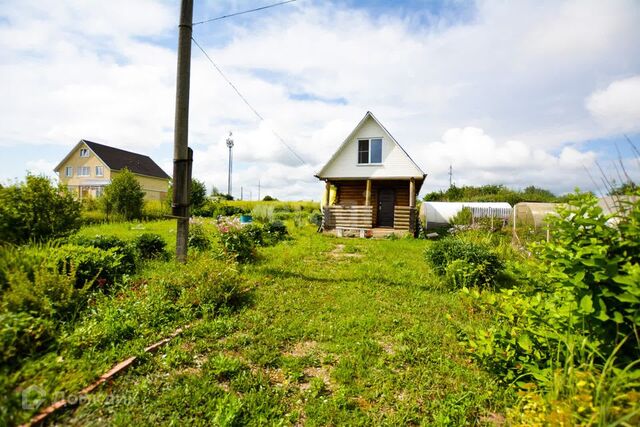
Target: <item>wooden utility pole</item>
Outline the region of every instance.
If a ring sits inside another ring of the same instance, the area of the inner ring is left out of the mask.
[[[178,262],[185,263],[187,259],[187,244],[189,225],[189,213],[192,152],[188,146],[188,125],[190,78],[191,48],[193,7],[193,0],[182,0],[181,5],[179,31],[177,70],[176,97],[174,140],[173,195],[172,215],[177,218],[176,249],[176,257]]]

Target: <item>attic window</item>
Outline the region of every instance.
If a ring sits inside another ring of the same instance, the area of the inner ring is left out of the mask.
[[[364,139],[358,140],[358,164],[382,164],[382,138],[372,138],[370,139]]]
[[[89,153],[87,148],[81,148],[80,151],[80,157],[89,157]]]

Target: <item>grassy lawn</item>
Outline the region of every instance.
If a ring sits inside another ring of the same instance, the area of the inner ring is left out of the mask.
[[[504,408],[506,394],[495,378],[476,367],[458,344],[454,323],[479,324],[487,322],[462,295],[445,292],[424,261],[423,252],[428,242],[417,240],[381,240],[341,239],[315,234],[313,227],[290,228],[294,239],[261,250],[258,262],[240,267],[239,273],[250,289],[247,301],[236,310],[196,319],[176,317],[150,332],[98,352],[76,355],[77,360],[55,372],[57,385],[51,388],[76,390],[111,363],[138,351],[182,322],[193,322],[193,327],[152,356],[144,356],[143,361],[92,396],[91,401],[57,420],[66,424],[137,424],[262,425],[266,424],[347,425],[387,425],[410,424],[448,425],[479,424]],[[145,223],[142,231],[133,226],[109,225],[84,228],[82,234],[114,234],[129,238],[146,231],[161,233],[174,248],[173,221]],[[61,356],[53,355],[27,365],[22,373],[44,369],[43,377],[53,377],[51,365]],[[163,266],[149,266],[160,278]]]

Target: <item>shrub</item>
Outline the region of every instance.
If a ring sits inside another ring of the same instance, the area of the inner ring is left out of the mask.
[[[630,338],[620,353],[634,359],[640,357],[640,344],[637,339],[640,322],[640,201],[625,204],[623,214],[617,217],[617,226],[610,223],[614,216],[603,214],[596,198],[590,194],[577,194],[570,197],[567,205],[561,205],[557,210],[558,216],[549,216],[548,220],[554,236],[549,243],[533,245],[533,251],[544,270],[548,288],[555,294],[562,295],[564,312],[576,311],[575,322],[587,332],[600,340],[609,352],[625,337]]]
[[[252,240],[256,246],[265,246],[265,235],[264,226],[260,224],[252,223],[243,226],[243,231],[247,234],[248,238]]]
[[[558,207],[558,215],[547,218],[554,231],[551,242],[532,245],[533,258],[522,271],[531,271],[520,279],[527,285],[499,292],[471,292],[480,307],[496,320],[485,331],[465,330],[469,351],[484,365],[502,374],[507,381],[530,381],[522,395],[517,412],[524,414],[525,418],[535,417],[544,425],[563,412],[573,423],[602,425],[617,424],[619,420],[639,420],[637,411],[630,402],[637,400],[638,377],[636,373],[640,352],[638,335],[640,313],[640,202],[630,203],[624,213],[617,216],[617,224],[611,222],[611,216],[604,215],[593,195],[575,194],[568,198],[568,205]]]
[[[195,249],[202,250],[207,250],[211,248],[211,240],[206,230],[201,222],[191,221],[190,227],[189,227],[188,246]]]
[[[207,200],[202,207],[197,210],[196,215],[204,217],[211,217],[216,218],[220,216],[231,216],[248,213],[251,210],[235,206],[228,205],[222,202],[211,200]]]
[[[239,220],[236,219],[232,220],[227,220],[223,221],[218,224],[218,232],[221,244],[226,255],[239,262],[246,262],[255,258],[256,250],[255,251],[256,244],[251,235],[240,225]]]
[[[200,312],[215,310],[223,306],[230,306],[236,303],[241,292],[240,281],[236,271],[226,263],[207,256],[201,256],[191,261],[185,271],[179,275],[178,280],[183,283],[183,291],[178,301],[179,305],[190,307],[200,307]]]
[[[277,220],[264,225],[265,240],[271,244],[275,244],[281,241],[286,239],[289,235],[287,229],[285,225],[282,221]]]
[[[49,255],[49,262],[53,263],[61,273],[69,275],[75,272],[76,287],[81,288],[87,284],[96,285],[100,288],[104,288],[108,285],[114,284],[131,267],[125,266],[121,263],[122,255],[118,253],[118,249],[110,249],[104,250],[93,247],[87,247],[67,244],[51,250]]]
[[[122,216],[125,220],[139,219],[142,217],[142,213],[144,202],[144,192],[140,184],[133,173],[125,168],[112,178],[111,183],[105,187],[101,201],[104,210],[108,217],[112,212]]]
[[[134,240],[134,243],[139,253],[141,258],[146,260],[160,258],[166,258],[168,254],[165,249],[166,243],[160,235],[152,233],[143,233]]]
[[[4,311],[0,313],[0,363],[5,365],[17,359],[36,353],[44,348],[53,340],[55,335],[53,323],[49,320],[35,317],[28,313],[24,312],[15,313],[8,311]]]
[[[144,203],[142,213],[142,217],[147,221],[166,219],[164,217],[170,213],[170,204],[163,201],[157,200],[149,200]]]
[[[121,268],[117,273],[118,275],[127,274],[134,274],[137,269],[138,254],[134,245],[123,240],[115,236],[96,235],[95,237],[78,236],[72,239],[72,243],[83,246],[89,246],[105,250],[114,249],[114,253],[120,256],[120,262]]]
[[[23,243],[29,240],[44,241],[53,238],[67,236],[80,226],[80,203],[76,201],[66,187],[62,186],[54,187],[48,178],[40,176],[27,175],[25,183],[19,183],[5,187],[0,186],[0,241],[14,243]]]
[[[61,246],[51,245],[34,245],[15,248],[1,248],[0,253],[0,270],[4,288],[14,287],[24,287],[26,292],[29,292],[30,288],[39,278],[54,283],[50,286],[55,286],[55,281],[71,278],[78,289],[85,287],[85,285],[103,287],[113,283],[126,273],[126,269],[121,262],[122,256],[114,249],[103,250],[98,248],[66,244]],[[15,285],[15,281],[19,281],[20,285]]]
[[[309,215],[308,219],[310,223],[315,225],[318,227],[320,227],[322,223],[323,217],[323,213],[319,211],[315,211],[310,214]]]
[[[484,285],[494,283],[496,277],[503,269],[503,264],[495,253],[490,251],[488,247],[472,242],[468,242],[456,237],[448,237],[433,243],[425,252],[427,260],[439,275],[446,277],[450,285],[457,287],[469,285]]]

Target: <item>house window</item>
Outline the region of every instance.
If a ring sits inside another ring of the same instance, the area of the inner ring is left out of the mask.
[[[101,197],[103,195],[104,187],[100,186],[98,187],[96,187],[95,194],[96,197]]]
[[[95,175],[98,176],[103,176],[103,166],[96,166],[95,169]]]
[[[85,166],[83,167],[78,167],[77,174],[79,176],[90,176],[90,167]]]
[[[80,151],[80,157],[89,157],[89,152],[87,148],[81,148]]]
[[[68,177],[72,177],[73,175],[73,167],[66,167],[65,170],[65,176]]]
[[[368,139],[358,140],[358,164],[382,164],[382,138],[372,138]]]

